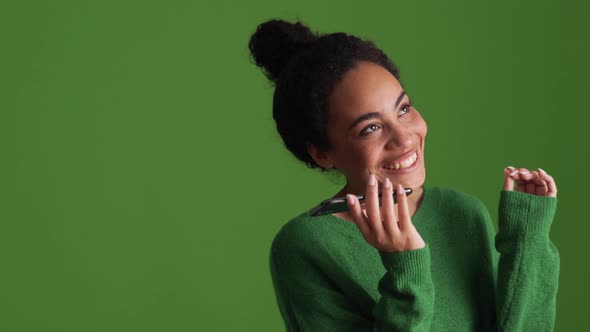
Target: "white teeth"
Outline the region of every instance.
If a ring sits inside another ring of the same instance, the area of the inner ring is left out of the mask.
[[[406,168],[410,166],[414,163],[417,158],[417,154],[416,152],[411,155],[411,156],[404,160],[400,162],[401,163],[396,162],[392,165],[386,165],[385,168],[390,169],[395,169]]]

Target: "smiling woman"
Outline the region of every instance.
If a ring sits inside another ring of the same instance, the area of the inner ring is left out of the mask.
[[[346,185],[332,197],[347,197],[347,211],[316,216],[303,212],[285,223],[272,242],[269,263],[278,306],[288,331],[530,331],[551,331],[554,325],[559,274],[559,254],[548,233],[557,208],[557,189],[553,178],[545,172],[507,167],[504,171],[504,187],[500,190],[498,232],[494,231],[493,223],[485,205],[475,196],[449,188],[426,185],[424,145],[427,132],[426,122],[412,103],[400,80],[399,70],[374,43],[345,33],[315,34],[302,22],[291,23],[280,20],[271,20],[258,26],[249,43],[252,57],[274,84],[273,113],[277,128],[287,148],[308,167],[339,172],[346,178]],[[365,205],[359,202],[357,194],[365,194]],[[412,194],[406,196],[404,188],[412,188]]]
[[[412,215],[422,195],[422,185],[425,181],[424,152],[424,143],[427,132],[427,125],[421,115],[411,104],[408,96],[397,78],[381,66],[370,61],[360,60],[334,84],[328,102],[327,136],[333,148],[324,151],[317,149],[311,143],[308,147],[311,155],[317,163],[326,167],[334,167],[344,174],[348,185],[334,196],[362,192],[371,174],[375,175],[379,183],[383,183],[388,178],[394,183],[414,189],[414,193],[407,198]],[[353,220],[345,213],[339,215],[342,219]]]

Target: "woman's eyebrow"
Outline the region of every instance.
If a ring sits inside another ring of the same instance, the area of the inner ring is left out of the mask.
[[[353,122],[349,128],[349,130],[350,130],[355,127],[358,123],[374,118],[382,116],[380,112],[369,112],[371,113],[367,113],[360,116],[354,121]],[[396,100],[395,104],[394,105],[394,109],[397,109],[398,106],[401,101],[406,94],[405,91],[402,91]]]
[[[353,129],[357,124],[370,119],[378,117],[381,117],[381,113],[379,112],[371,112],[362,115],[359,117],[350,125],[349,130]]]
[[[401,101],[406,94],[405,91],[402,90],[402,91],[398,97],[395,103],[394,108],[395,109],[397,109],[398,106]]]

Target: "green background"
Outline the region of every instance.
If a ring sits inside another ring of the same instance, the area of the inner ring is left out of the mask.
[[[258,67],[250,63],[247,42],[257,25],[271,18],[301,19],[318,32],[348,32],[374,41],[400,66],[403,84],[429,126],[425,155],[428,184],[446,186],[473,193],[486,203],[495,221],[504,166],[543,168],[557,180],[559,204],[551,235],[562,257],[556,331],[587,329],[590,270],[587,259],[589,222],[587,215],[588,115],[586,101],[589,67],[587,10],[580,5],[554,1],[497,1],[485,4],[474,1],[365,1],[357,2],[277,1],[235,2],[159,1],[5,1],[0,2],[0,331],[278,331],[283,329],[270,278],[267,253],[274,235],[287,220],[338,191],[342,183],[305,167],[285,150],[272,122],[272,88]]]

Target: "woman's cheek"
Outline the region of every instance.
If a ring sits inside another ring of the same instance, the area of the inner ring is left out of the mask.
[[[419,115],[416,118],[415,125],[415,129],[417,133],[424,137],[425,136],[426,136],[428,130],[427,125],[425,121],[422,116],[418,113],[415,114]]]

